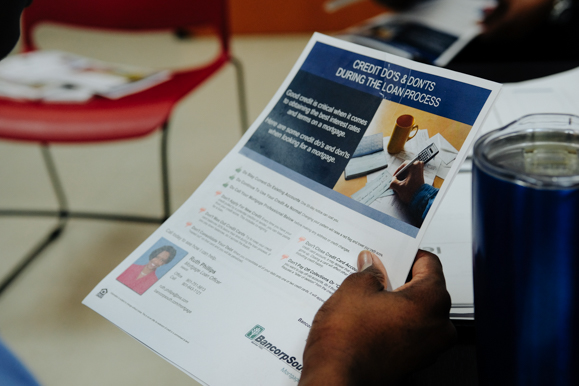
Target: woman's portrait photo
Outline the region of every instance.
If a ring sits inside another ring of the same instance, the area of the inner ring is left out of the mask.
[[[117,278],[117,280],[141,295],[182,259],[188,253],[162,237],[143,255]]]

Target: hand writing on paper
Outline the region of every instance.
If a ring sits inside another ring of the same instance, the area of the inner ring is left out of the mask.
[[[349,276],[338,289],[324,304],[315,316],[304,352],[304,365],[300,382],[300,386],[321,385],[386,385],[400,380],[413,371],[428,364],[442,351],[451,346],[456,339],[456,331],[449,319],[450,297],[446,289],[442,268],[437,256],[425,251],[418,251],[412,271],[412,280],[393,292],[386,291],[387,275],[385,268],[377,256],[365,250],[358,257],[358,272]]]
[[[424,183],[424,163],[420,161],[416,161],[405,171],[406,177],[401,180],[400,181],[396,175],[407,163],[402,164],[395,172],[391,183],[390,188],[395,191],[401,201],[406,204],[410,203],[414,195]]]

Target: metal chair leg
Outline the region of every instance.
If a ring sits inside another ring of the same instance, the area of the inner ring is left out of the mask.
[[[160,156],[161,160],[162,196],[163,214],[161,218],[155,217],[109,214],[105,213],[83,212],[69,210],[66,196],[51,153],[48,144],[41,144],[41,150],[44,161],[58,204],[57,210],[0,210],[0,216],[25,216],[58,217],[58,223],[17,265],[0,283],[0,295],[47,247],[59,237],[65,228],[68,219],[73,218],[100,220],[122,221],[159,224],[168,219],[171,214],[168,157],[168,133],[169,123],[165,122],[162,128]]]
[[[240,115],[240,120],[242,129],[242,133],[245,133],[249,127],[249,123],[247,105],[246,93],[244,73],[243,67],[241,62],[235,57],[231,57],[230,60],[234,66],[236,71],[237,86],[238,92],[239,105]]]
[[[168,158],[168,125],[169,125],[168,121],[163,124],[161,135],[162,135],[161,142],[161,170],[162,186],[163,208],[163,221],[167,220],[171,216],[170,195],[169,173]]]
[[[0,283],[0,296],[9,286],[45,249],[61,235],[66,225],[68,218],[68,209],[67,200],[50,151],[47,144],[42,144],[41,147],[42,156],[51,182],[52,187],[58,202],[58,225],[51,230],[12,270]]]
[[[58,201],[58,206],[61,214],[59,217],[63,218],[68,216],[68,204],[66,196],[60,179],[57,172],[53,157],[48,144],[44,143],[41,146],[41,150],[46,167],[50,178],[51,184],[55,193],[56,197]]]
[[[23,258],[19,263],[0,283],[0,296],[4,292],[15,279],[54,241],[60,236],[65,227],[66,223],[66,219],[60,219],[58,225],[46,235],[44,239],[39,242],[28,255]]]

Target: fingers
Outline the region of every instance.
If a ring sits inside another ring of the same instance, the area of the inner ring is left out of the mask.
[[[424,178],[423,173],[424,163],[420,161],[416,161],[411,165],[402,173],[403,175],[394,176],[391,182],[390,187],[398,196],[402,203],[406,204],[410,203],[416,192],[424,183]],[[400,166],[397,172],[401,170],[404,165]]]
[[[391,181],[390,188],[394,190],[397,194],[398,192],[398,191],[402,186],[402,182],[399,180],[394,176],[392,180]]]
[[[408,162],[405,162],[401,164],[396,170],[394,174],[398,173],[403,167],[405,167]]]
[[[374,262],[373,260],[373,256],[374,254],[369,251],[364,251],[360,252],[358,256],[357,263],[358,272],[360,272],[371,266]]]
[[[424,162],[420,161],[414,161],[408,168],[404,174],[405,176],[402,180],[402,181],[407,179],[411,177],[411,175],[416,174],[422,175],[423,173],[424,166]],[[407,162],[402,163],[397,169],[394,174],[394,178],[393,179],[400,181],[396,176],[397,173],[409,163]]]
[[[391,181],[390,188],[394,190],[396,192],[402,186],[402,182],[396,176],[396,174],[406,166],[408,162],[404,162],[398,167],[394,173],[393,177]],[[404,180],[403,178],[402,181]]]
[[[450,299],[446,287],[442,265],[437,256],[429,252],[420,249],[417,253],[412,269],[412,280],[392,292],[401,292],[405,291],[419,298],[430,299],[429,301],[437,300],[433,303],[448,303],[450,308]],[[350,275],[343,283],[340,287],[340,290],[352,291],[373,292],[383,291],[388,286],[388,277],[387,272],[381,260],[373,253],[369,251],[362,251],[358,256],[357,263],[358,273]]]
[[[410,297],[415,300],[420,307],[425,307],[425,311],[430,312],[434,315],[447,317],[451,306],[451,301],[450,296],[447,290],[442,265],[437,256],[427,251],[419,250],[417,253],[414,264],[412,268],[412,278],[409,282],[398,288],[395,292],[400,292],[405,293]]]
[[[409,175],[411,173],[415,173],[421,175],[423,174],[424,166],[424,162],[420,161],[415,161],[411,167],[409,171]]]
[[[365,250],[358,255],[357,264],[358,272],[347,277],[338,290],[339,291],[349,291],[354,292],[359,291],[367,294],[368,293],[383,291],[387,286],[388,279],[386,270],[383,264],[375,254],[369,251]]]
[[[456,331],[448,316],[449,305],[440,301],[447,292],[443,284],[442,267],[436,256],[424,251],[418,251],[413,269],[414,276],[403,291],[393,292],[384,291],[387,281],[387,273],[380,259],[370,251],[362,251],[358,256],[357,264],[358,272],[347,277],[339,288],[322,306],[314,318],[304,353],[304,365],[300,385],[351,384],[359,385],[392,384],[429,361],[438,353],[452,344],[456,339]],[[432,277],[436,278],[435,282],[429,281]]]
[[[434,254],[423,250],[419,250],[416,255],[414,264],[412,268],[412,274],[413,280],[421,280],[425,278],[431,277],[435,277],[438,279],[444,280],[444,277],[442,265],[438,257]]]
[[[423,250],[419,250],[416,255],[414,263],[412,267],[412,279],[395,291],[402,291],[406,289],[420,285],[425,282],[432,283],[432,281],[436,285],[443,285],[445,288],[445,281],[441,263],[437,256],[429,252]]]
[[[367,269],[372,268],[372,270],[369,270],[380,282],[385,289],[387,286],[387,272],[382,262],[376,254],[366,250],[359,253],[357,264],[358,268],[358,272],[366,271]]]

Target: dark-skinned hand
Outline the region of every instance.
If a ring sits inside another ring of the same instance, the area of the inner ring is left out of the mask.
[[[433,362],[439,353],[451,346],[456,341],[456,331],[449,319],[450,297],[447,291],[441,264],[436,255],[421,250],[417,254],[412,270],[412,279],[404,285],[393,291],[387,291],[387,272],[377,256],[367,251],[361,252],[358,258],[358,272],[349,276],[338,289],[323,305],[315,316],[304,352],[304,365],[300,382],[300,386],[390,385],[399,381],[414,371]]]

